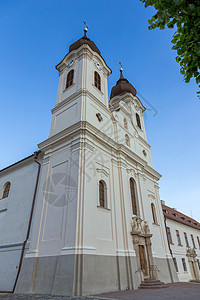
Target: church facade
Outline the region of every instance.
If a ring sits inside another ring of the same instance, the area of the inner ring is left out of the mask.
[[[52,111],[52,121],[49,138],[38,145],[40,150],[30,157],[2,171],[0,184],[2,189],[0,213],[0,228],[4,228],[7,216],[14,222],[14,207],[10,211],[8,205],[19,205],[16,214],[24,214],[23,226],[8,228],[7,240],[1,237],[0,244],[0,261],[5,260],[6,277],[13,276],[8,285],[2,282],[1,290],[5,291],[9,290],[18,293],[38,293],[60,295],[86,295],[118,290],[137,289],[142,281],[147,277],[156,278],[165,282],[174,282],[178,279],[168,246],[159,194],[158,180],[162,177],[152,166],[151,148],[147,141],[143,116],[145,109],[137,95],[135,88],[124,77],[120,68],[120,78],[112,89],[109,102],[107,82],[111,71],[97,47],[86,35],[86,30],[84,36],[69,47],[69,52],[56,67],[59,73],[59,83],[56,104]],[[21,169],[22,175],[25,165],[29,171],[27,177],[27,195],[22,197],[22,177],[14,176],[14,170]],[[20,237],[14,238],[16,230],[22,233]],[[16,180],[16,192],[12,180]],[[10,247],[14,250],[9,252]],[[7,206],[3,206],[7,201]]]

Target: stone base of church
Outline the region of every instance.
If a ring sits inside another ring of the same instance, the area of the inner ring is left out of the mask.
[[[33,293],[40,294],[63,295],[69,296],[89,295],[121,290],[131,289],[137,289],[140,284],[140,277],[138,273],[136,258],[135,256],[115,256],[93,255],[88,255],[66,255],[31,258],[25,258],[23,262],[22,267],[16,288],[14,293],[27,294]],[[159,279],[165,282],[171,282],[167,261],[165,259],[155,258],[156,265],[160,271],[158,274]]]
[[[163,258],[155,258],[154,256],[154,261],[157,268],[157,272],[158,278],[159,280],[164,282],[166,283],[177,282],[179,281],[174,265],[173,261],[170,257],[167,262],[167,259]]]

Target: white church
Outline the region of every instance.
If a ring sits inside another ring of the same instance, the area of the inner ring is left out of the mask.
[[[158,180],[162,177],[153,167],[151,156],[151,148],[147,141],[143,116],[145,109],[137,95],[136,90],[123,75],[122,68],[120,70],[120,78],[112,89],[109,100],[107,82],[111,71],[94,42],[87,37],[85,27],[84,36],[71,45],[66,56],[56,67],[59,74],[59,82],[56,103],[52,111],[52,121],[49,137],[38,145],[40,150],[28,157],[0,171],[0,292],[51,294],[56,295],[89,295],[120,290],[131,290],[147,286],[152,282],[159,285],[179,281],[169,250],[160,200]]]

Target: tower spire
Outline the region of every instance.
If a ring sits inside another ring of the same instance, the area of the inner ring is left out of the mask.
[[[87,33],[88,29],[87,23],[84,21],[82,22],[85,24],[84,33],[84,37],[87,37]]]
[[[123,72],[122,64],[123,63],[119,62],[120,66],[120,79],[124,78],[123,75],[122,71]]]

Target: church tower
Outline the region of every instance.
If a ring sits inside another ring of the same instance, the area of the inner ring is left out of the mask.
[[[96,45],[87,36],[87,25],[84,31],[84,36],[69,47],[69,52],[56,67],[59,73],[59,83],[56,104],[52,111],[52,122],[49,138],[38,145],[43,155],[42,168],[30,239],[30,245],[23,260],[22,267],[16,290],[19,293],[36,293],[72,296],[94,294],[112,291],[138,288],[144,276],[155,277],[169,283],[173,278],[174,272],[167,245],[157,181],[162,176],[153,169],[150,148],[146,138],[145,128],[143,118],[144,107],[137,96],[135,88],[123,77],[122,68],[120,70],[120,78],[112,89],[109,102],[108,97],[107,79],[111,72]]]

